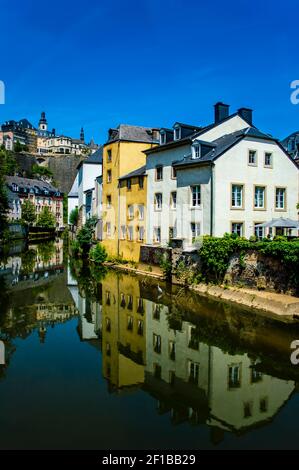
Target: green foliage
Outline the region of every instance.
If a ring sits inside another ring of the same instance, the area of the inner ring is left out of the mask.
[[[89,253],[89,257],[91,261],[98,265],[103,264],[107,259],[107,253],[105,249],[101,244],[97,244],[96,246],[91,248]]]
[[[89,227],[86,225],[85,225],[78,231],[77,236],[77,240],[79,244],[80,249],[83,251],[88,251],[91,243],[92,243],[93,234],[93,230]]]
[[[26,145],[21,144],[18,139],[14,145],[14,151],[17,153],[24,151],[28,151],[28,146]]]
[[[7,216],[9,208],[7,195],[4,178],[0,171],[0,238],[2,238],[5,230],[7,226]]]
[[[50,210],[48,206],[45,206],[38,217],[37,222],[37,226],[42,227],[48,228],[52,228],[55,227],[56,223],[56,220],[54,215]]]
[[[77,226],[79,217],[79,212],[77,207],[73,209],[70,214],[69,219],[71,225]]]
[[[52,180],[53,178],[53,172],[46,167],[35,164],[33,164],[31,172],[33,177],[44,180]]]
[[[160,268],[162,269],[163,275],[166,280],[171,280],[172,272],[172,266],[171,255],[167,252],[165,252],[161,255],[160,260]]]
[[[244,255],[250,250],[254,250],[263,255],[278,259],[290,280],[295,285],[299,285],[299,241],[288,242],[284,237],[277,237],[277,239],[272,241],[266,240],[254,242],[240,237],[226,235],[222,238],[217,238],[208,236],[204,237],[202,246],[199,251],[202,264],[202,271],[205,281],[218,283],[222,282],[229,264],[230,257],[235,254],[239,256],[240,267],[245,268]]]
[[[24,201],[22,205],[22,221],[25,225],[29,225],[29,226],[35,223],[36,219],[36,214],[34,204],[29,200],[28,199]]]
[[[35,250],[31,249],[29,249],[21,254],[21,258],[22,264],[21,268],[23,273],[27,275],[32,273],[34,270],[37,258],[37,254]]]
[[[4,149],[0,149],[0,171],[2,175],[4,175],[13,176],[19,169],[18,163],[17,162],[12,152],[8,151]]]
[[[176,278],[181,282],[185,284],[190,284],[194,282],[194,274],[190,267],[185,264],[184,261],[180,261],[176,267],[175,272]]]
[[[53,241],[49,241],[41,244],[37,247],[38,256],[41,258],[42,262],[46,264],[49,263],[55,252],[55,245]]]
[[[63,199],[63,222],[66,226],[68,223],[68,201],[67,194],[64,194]]]

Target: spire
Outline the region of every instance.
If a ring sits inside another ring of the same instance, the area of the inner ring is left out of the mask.
[[[84,134],[84,130],[82,126],[81,128],[80,135],[80,139],[83,143],[85,139]]]
[[[45,112],[42,112],[41,115],[41,117],[39,121],[39,129],[42,130],[47,130],[47,121]]]

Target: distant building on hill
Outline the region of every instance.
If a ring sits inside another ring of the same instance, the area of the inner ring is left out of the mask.
[[[42,112],[37,129],[26,119],[21,119],[20,121],[10,120],[2,124],[0,132],[0,145],[4,145],[7,150],[14,150],[15,146],[17,142],[23,146],[25,150],[33,154],[61,154],[86,155],[91,154],[99,148],[92,139],[90,143],[85,143],[84,129],[81,127],[79,140],[74,138],[62,135],[57,135],[54,128],[49,132],[48,125],[45,112]]]
[[[30,200],[35,208],[37,218],[45,206],[49,208],[49,209],[55,217],[56,221],[56,227],[59,228],[63,226],[63,194],[59,190],[49,183],[35,179],[32,179],[15,176],[6,176],[6,183],[8,191],[9,207],[9,212],[8,216],[10,220],[16,221],[22,218],[22,205],[25,200]]]

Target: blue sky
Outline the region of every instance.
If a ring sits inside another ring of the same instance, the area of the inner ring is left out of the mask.
[[[6,84],[6,104],[0,106],[0,121],[26,117],[36,126],[41,110],[46,111],[50,128],[55,127],[57,132],[77,137],[82,125],[88,140],[93,136],[96,142],[105,142],[108,128],[123,123],[151,126],[171,126],[176,120],[199,125],[210,123],[213,118],[213,104],[219,100],[231,104],[231,112],[242,106],[254,108],[254,123],[263,130],[281,138],[298,129],[299,106],[290,103],[290,82],[299,78],[298,43],[297,22],[299,14],[298,0],[215,1],[211,2],[183,0],[145,0],[119,1],[93,0],[77,2],[66,0],[43,2],[35,0],[31,2],[0,0],[0,31],[2,59],[0,63],[0,79]]]

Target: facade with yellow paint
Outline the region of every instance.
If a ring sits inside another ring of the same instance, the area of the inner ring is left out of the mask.
[[[145,300],[141,298],[139,283],[136,278],[108,273],[102,283],[102,358],[103,376],[107,379],[112,390],[138,386],[144,383],[144,372],[146,360],[146,355]]]
[[[142,176],[145,183],[145,175],[138,175],[128,178],[129,174],[138,170],[145,165],[146,158],[144,151],[158,144],[159,131],[155,129],[136,126],[121,125],[116,129],[110,129],[107,143],[104,146],[103,155],[103,239],[102,243],[110,256],[118,257],[122,256],[127,259],[138,261],[141,241],[137,239],[140,235],[137,231],[138,223],[134,224],[133,233],[133,240],[128,240],[131,236],[131,227],[124,235],[122,226],[131,224],[126,223],[128,204],[141,205],[146,203],[146,188],[139,185],[140,180],[138,176]],[[125,188],[123,181],[130,181],[131,189]],[[144,226],[145,221],[139,220],[140,226]],[[137,209],[137,205],[133,210],[136,216]],[[146,211],[144,209],[144,219]]]

